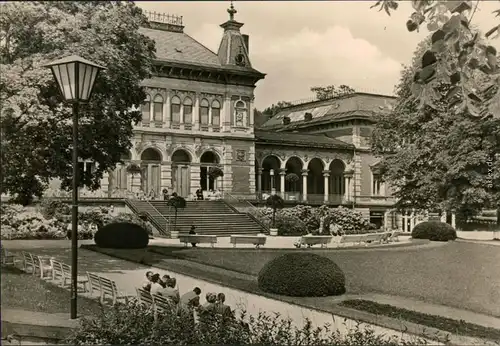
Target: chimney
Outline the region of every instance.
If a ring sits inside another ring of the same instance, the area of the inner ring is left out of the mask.
[[[243,34],[242,35],[243,39],[246,49],[248,53],[249,54],[250,54],[249,49],[249,35]]]

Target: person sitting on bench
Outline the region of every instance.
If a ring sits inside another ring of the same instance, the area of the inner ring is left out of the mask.
[[[190,230],[189,233],[191,235],[196,235],[195,229],[197,228],[193,225],[192,225]],[[192,247],[196,247],[196,243],[191,243]]]

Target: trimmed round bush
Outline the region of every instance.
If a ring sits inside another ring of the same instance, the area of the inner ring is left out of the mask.
[[[427,239],[433,241],[442,241],[455,240],[457,237],[456,230],[450,225],[446,223],[438,221],[428,221],[417,224],[413,229],[412,232],[412,238],[417,239]]]
[[[135,223],[123,222],[116,222],[104,226],[97,231],[94,237],[95,242],[98,247],[106,248],[125,249],[138,249],[147,247],[149,240],[148,232],[143,228]]]
[[[330,259],[311,253],[288,253],[275,258],[267,263],[260,271],[258,277],[258,284],[259,288],[266,292],[289,296],[302,297],[313,297],[339,295],[346,293],[345,284],[345,276],[341,269]]]

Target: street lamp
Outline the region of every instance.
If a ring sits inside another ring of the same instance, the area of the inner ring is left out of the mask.
[[[59,87],[61,93],[65,100],[72,103],[73,111],[73,155],[72,159],[73,171],[72,194],[72,222],[71,243],[72,255],[70,319],[77,319],[77,258],[78,236],[77,232],[78,222],[78,154],[77,150],[78,140],[78,112],[80,103],[88,102],[91,96],[94,84],[99,72],[105,68],[76,55],[72,55],[49,63],[43,66],[50,68]]]
[[[271,194],[275,194],[274,187],[274,169],[270,169],[271,186]]]

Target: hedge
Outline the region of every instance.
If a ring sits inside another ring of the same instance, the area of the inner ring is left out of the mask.
[[[149,236],[147,231],[137,224],[124,222],[119,222],[115,223],[112,223],[105,226],[98,230],[94,237],[95,242],[98,247],[106,248],[125,249],[138,249],[147,247],[149,240]]]
[[[417,239],[427,239],[433,241],[441,241],[456,240],[457,236],[455,229],[450,225],[446,223],[438,221],[428,221],[417,224],[413,229],[412,232],[412,238]]]

